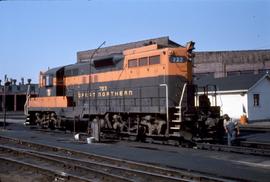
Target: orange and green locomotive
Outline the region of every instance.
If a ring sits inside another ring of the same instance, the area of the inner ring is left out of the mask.
[[[44,128],[74,129],[82,131],[86,131],[93,121],[98,122],[102,131],[113,131],[120,134],[148,137],[183,138],[190,140],[208,138],[219,138],[222,130],[222,122],[220,116],[220,109],[216,106],[210,106],[207,96],[200,98],[200,106],[195,106],[195,96],[197,88],[192,83],[192,72],[194,43],[190,42],[185,46],[176,45],[172,46],[166,46],[151,42],[151,43],[137,47],[123,50],[122,52],[112,53],[100,56],[91,56],[89,60],[55,68],[40,73],[39,86],[39,96],[28,99],[26,104],[27,116],[26,124],[37,125]]]

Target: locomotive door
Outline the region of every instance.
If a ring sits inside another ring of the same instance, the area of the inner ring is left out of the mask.
[[[60,69],[56,72],[56,95],[59,96],[64,96],[66,94],[66,90],[64,82],[64,67]]]

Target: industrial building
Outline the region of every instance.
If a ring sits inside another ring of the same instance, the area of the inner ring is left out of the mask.
[[[22,111],[24,110],[24,106],[26,99],[26,95],[29,83],[30,85],[30,90],[31,96],[33,96],[37,95],[38,91],[38,84],[31,84],[29,79],[27,84],[25,84],[23,79],[21,80],[23,81],[18,84],[17,85],[16,80],[6,80],[4,84],[1,80],[0,85],[0,111],[3,111],[5,107],[6,109],[6,111]],[[4,105],[4,101],[6,101],[5,103]]]
[[[202,52],[196,52],[194,67],[194,72],[195,76],[199,77],[207,75],[211,75],[216,78],[223,77],[238,75],[247,75],[254,74],[265,73],[270,70],[270,48],[265,50],[253,50],[231,51],[224,51]]]

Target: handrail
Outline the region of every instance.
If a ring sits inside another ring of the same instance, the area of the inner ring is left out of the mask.
[[[30,89],[31,85],[29,84],[27,88],[26,97],[26,101],[24,105],[24,115],[28,116],[28,110],[29,102],[31,94],[30,93]]]
[[[182,122],[182,110],[181,112],[183,97],[184,97],[184,93],[186,88],[187,83],[185,83],[183,87],[180,99],[179,104],[179,121]]]

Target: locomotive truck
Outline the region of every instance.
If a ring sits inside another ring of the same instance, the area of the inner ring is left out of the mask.
[[[223,132],[222,121],[220,115],[220,107],[210,105],[207,95],[195,96],[198,89],[192,82],[192,69],[194,58],[194,42],[189,42],[184,46],[165,46],[151,41],[151,42],[135,48],[126,49],[121,52],[98,56],[93,55],[97,50],[90,56],[89,61],[58,67],[40,73],[39,80],[39,96],[28,98],[26,102],[25,112],[27,116],[25,124],[32,125],[37,125],[43,128],[62,129],[69,129],[79,131],[87,131],[92,122],[98,122],[102,132],[111,131],[120,134],[139,136],[142,140],[146,137],[159,137],[177,140],[183,138],[187,140],[199,140],[208,138],[217,139],[223,136]]]

